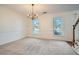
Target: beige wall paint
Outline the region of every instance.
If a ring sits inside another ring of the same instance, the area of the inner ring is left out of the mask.
[[[27,36],[27,20],[26,22],[27,19],[23,16],[7,8],[0,6],[0,45],[3,44],[13,41],[20,39]]]
[[[53,14],[48,14],[39,16],[40,24],[40,32],[37,34],[33,34],[32,31],[32,20],[28,18],[13,11],[7,8],[3,7],[0,6],[0,45],[3,44],[13,41],[20,39],[27,36],[32,37],[41,38],[46,39],[50,39],[48,40],[52,39],[59,40],[72,41],[73,37],[71,36],[73,36],[72,32],[73,34],[72,30],[72,26],[76,21],[78,19],[75,19],[74,14],[75,13],[79,13],[79,10],[74,11],[64,12]],[[64,26],[64,34],[65,32],[64,36],[55,36],[53,33],[53,17],[56,17],[54,16],[58,16],[62,17],[65,23]]]
[[[59,40],[72,41],[73,37],[73,29],[72,28],[74,27],[72,27],[74,23],[75,23],[77,19],[76,20],[74,14],[77,13],[79,13],[79,10],[74,10],[76,11],[71,11],[58,13],[54,14],[49,14],[43,15],[39,17],[40,23],[40,32],[37,34],[33,34],[32,31],[32,22],[33,21],[29,20],[30,25],[29,23],[28,28],[29,29],[28,33],[29,31],[28,36],[31,37],[41,38],[48,39],[52,39]],[[58,16],[62,17],[65,23],[64,26],[64,35],[62,36],[55,36],[53,33],[53,17],[56,17],[54,16]]]

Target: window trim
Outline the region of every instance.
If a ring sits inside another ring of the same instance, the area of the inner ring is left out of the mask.
[[[40,22],[38,18],[37,19],[33,19],[32,22],[32,34],[39,34],[40,30]],[[38,26],[39,31],[36,33],[34,31],[34,26],[35,28],[33,21],[34,20],[38,20],[39,23]]]
[[[65,23],[63,18],[59,16],[57,16],[53,18],[53,34],[55,36],[59,36],[57,37],[61,36],[64,36],[65,34]],[[54,33],[55,31],[54,27],[55,29],[55,23],[54,22],[56,19],[54,18],[58,17],[62,19],[63,21],[63,34],[57,35]]]

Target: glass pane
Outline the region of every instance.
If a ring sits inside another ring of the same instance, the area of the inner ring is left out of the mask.
[[[39,26],[39,20],[38,19],[34,19],[33,21],[32,19],[33,26]]]
[[[33,33],[38,33],[39,32],[39,28],[34,28],[33,31]]]
[[[33,28],[33,33],[38,33],[39,31],[39,20],[38,19],[34,19],[32,20]]]
[[[64,33],[63,28],[64,30],[63,26],[64,28],[64,22],[62,18],[61,17],[57,17],[55,18],[54,19],[54,34],[57,35],[63,35]]]

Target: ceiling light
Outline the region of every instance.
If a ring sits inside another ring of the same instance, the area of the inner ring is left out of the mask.
[[[28,17],[32,19],[32,20],[38,18],[37,14],[35,14],[34,8],[35,4],[31,4],[32,8],[31,11],[32,12],[28,14]]]

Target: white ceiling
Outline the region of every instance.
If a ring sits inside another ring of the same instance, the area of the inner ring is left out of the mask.
[[[43,12],[51,13],[55,13],[67,11],[75,10],[79,10],[79,4],[35,4],[34,9],[35,9],[35,13],[36,12],[39,14]],[[1,6],[3,6],[11,9],[15,11],[25,15],[29,13],[31,9],[31,4],[4,4],[0,5]]]

